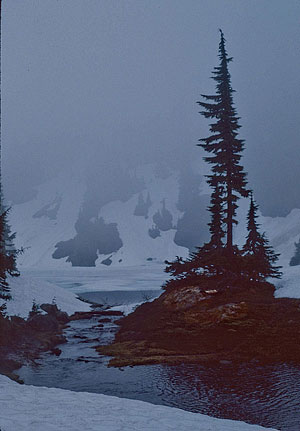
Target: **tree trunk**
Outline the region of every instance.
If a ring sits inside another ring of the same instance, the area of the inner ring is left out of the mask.
[[[227,241],[226,248],[228,253],[232,255],[233,241],[233,218],[232,197],[232,188],[228,184],[227,189]]]

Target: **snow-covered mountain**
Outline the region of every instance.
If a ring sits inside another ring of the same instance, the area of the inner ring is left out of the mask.
[[[145,188],[142,192],[133,194],[127,201],[115,200],[103,206],[96,216],[90,218],[91,223],[95,223],[95,217],[102,218],[106,226],[114,223],[121,241],[121,247],[116,251],[99,254],[96,262],[96,266],[107,259],[110,260],[105,264],[119,265],[136,265],[145,263],[149,261],[162,261],[173,258],[177,255],[185,256],[188,252],[187,248],[179,246],[174,243],[177,222],[182,214],[176,207],[178,196],[178,182],[176,176],[172,175],[165,179],[144,175]],[[38,187],[35,198],[25,203],[13,206],[10,215],[10,221],[13,230],[17,232],[16,247],[25,247],[25,252],[19,259],[19,267],[70,267],[72,263],[66,262],[67,258],[54,259],[52,256],[56,249],[55,246],[60,242],[68,241],[76,236],[75,226],[84,203],[86,188],[84,176],[62,175]],[[150,236],[149,231],[154,226],[153,219],[154,214],[161,211],[163,207],[163,200],[168,211],[172,216],[172,226],[166,230],[158,230],[158,236],[154,238]],[[151,197],[151,203],[147,215],[143,216],[134,215],[140,194],[146,198],[147,194]]]
[[[39,186],[35,198],[29,201],[12,207],[10,218],[12,229],[17,232],[16,247],[25,247],[25,252],[19,259],[19,267],[59,268],[72,266],[71,261],[67,262],[69,256],[80,247],[90,250],[93,246],[92,255],[98,246],[94,260],[96,266],[108,265],[121,266],[140,265],[150,261],[160,262],[180,256],[187,256],[188,250],[181,238],[189,237],[195,234],[195,246],[207,235],[207,216],[203,218],[208,199],[209,190],[203,178],[197,191],[201,207],[198,226],[192,226],[190,232],[186,232],[186,226],[189,222],[188,217],[184,227],[181,222],[188,213],[179,204],[180,193],[188,200],[189,188],[183,188],[178,174],[174,172],[164,176],[157,174],[151,165],[134,174],[143,180],[143,185],[138,192],[134,192],[125,199],[113,200],[103,205],[91,216],[79,225],[87,189],[85,177],[77,172],[65,173]],[[287,266],[294,252],[294,243],[300,236],[300,209],[294,209],[288,216],[274,218],[260,216],[261,231],[265,231],[275,250],[281,254],[280,263]],[[235,238],[238,244],[243,244],[246,233],[246,216],[249,204],[246,199],[241,199],[238,215],[239,223],[235,231]],[[109,236],[111,231],[116,238],[115,244],[109,244],[107,237],[104,244],[95,237],[100,236]],[[101,242],[96,247],[94,241]],[[194,212],[198,210],[196,205]]]

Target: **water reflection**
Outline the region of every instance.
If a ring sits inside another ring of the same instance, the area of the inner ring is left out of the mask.
[[[268,366],[263,367],[254,363],[235,366],[231,364],[223,364],[216,367],[205,367],[191,364],[174,366],[158,365],[119,369],[107,368],[108,358],[100,356],[93,350],[93,345],[108,342],[113,338],[117,326],[109,322],[101,330],[97,325],[97,320],[73,322],[68,331],[69,342],[62,347],[61,357],[45,354],[36,366],[22,367],[20,374],[27,384],[42,386],[56,387],[78,391],[87,391],[135,399],[182,408],[186,410],[208,414],[213,416],[234,419],[276,428],[285,431],[299,431],[300,427],[300,368],[286,365]]]
[[[209,414],[214,416],[245,421],[271,427],[276,427],[282,430],[296,431],[300,430],[300,414],[299,410],[300,394],[300,368],[286,365],[268,366],[260,366],[256,364],[243,364],[238,366],[230,365],[222,365],[210,368],[193,365],[185,365],[170,367],[161,367],[159,379],[163,388],[163,400],[174,406],[183,408],[187,410]]]

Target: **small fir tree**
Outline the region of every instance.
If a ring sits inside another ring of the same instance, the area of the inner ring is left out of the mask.
[[[250,204],[248,213],[247,218],[247,227],[248,233],[247,237],[246,242],[243,248],[244,254],[255,254],[261,242],[261,235],[258,230],[259,226],[256,220],[258,217],[257,213],[258,209],[258,205],[254,201],[252,191],[250,197]]]
[[[30,312],[29,311],[29,315],[28,317],[30,318],[35,316],[41,314],[41,310],[40,305],[35,301],[37,300],[33,299],[32,308]]]
[[[134,215],[137,216],[145,216],[147,215],[146,204],[144,200],[143,194],[141,192],[138,197],[138,201],[134,211]]]
[[[295,247],[295,251],[294,255],[291,259],[289,265],[291,266],[295,266],[300,265],[300,239],[299,237],[299,241],[294,243]]]
[[[138,201],[134,211],[134,215],[137,216],[142,216],[146,218],[148,217],[148,211],[152,204],[150,196],[150,195],[149,191],[147,195],[146,201],[144,200],[143,193],[140,193],[138,197]]]
[[[172,222],[173,218],[171,212],[166,208],[165,199],[163,199],[162,204],[162,209],[157,211],[153,216],[153,221],[156,227],[161,231],[167,231],[173,228],[173,226]]]
[[[149,236],[153,239],[157,239],[156,238],[161,236],[160,231],[157,227],[158,226],[153,225],[152,228],[149,228],[148,231]]]
[[[242,251],[245,259],[245,269],[251,279],[258,280],[262,280],[268,277],[280,278],[281,274],[279,266],[275,266],[279,255],[274,252],[267,239],[265,233],[261,234],[259,231],[259,225],[257,222],[257,216],[258,206],[255,202],[251,193],[250,205],[247,218],[248,223],[247,224],[248,233],[245,244]]]
[[[17,255],[23,251],[21,250],[16,250],[14,246],[15,233],[11,233],[11,230],[8,221],[8,215],[10,208],[6,208],[3,203],[3,198],[0,190],[0,298],[7,300],[11,298],[9,285],[7,281],[7,274],[14,276],[20,276],[19,272],[17,269],[16,263]]]
[[[150,192],[147,193],[146,206],[148,211],[149,209],[152,205],[151,197],[150,196]]]

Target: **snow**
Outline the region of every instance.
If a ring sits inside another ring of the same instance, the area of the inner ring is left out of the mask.
[[[47,269],[70,268],[72,263],[66,262],[66,258],[58,259],[53,259],[52,255],[58,242],[68,240],[74,237],[76,233],[74,226],[83,203],[86,189],[84,176],[67,172],[39,186],[35,198],[25,203],[14,205],[9,216],[12,230],[17,232],[15,243],[17,248],[25,247],[25,253],[18,258],[19,268],[42,268]],[[174,174],[165,179],[156,178],[152,166],[145,180],[146,186],[145,195],[150,192],[152,203],[147,218],[134,215],[134,210],[137,203],[139,192],[126,202],[113,201],[102,207],[98,215],[108,223],[117,223],[117,227],[124,246],[117,252],[112,254],[112,267],[132,266],[145,264],[149,258],[156,262],[162,263],[167,259],[174,259],[176,255],[187,256],[188,250],[184,247],[177,246],[174,242],[175,228],[165,232],[161,232],[161,236],[155,239],[149,236],[148,231],[153,225],[152,217],[157,210],[162,208],[162,200],[166,199],[166,206],[172,213],[174,227],[181,215],[176,206],[178,198],[178,177]],[[61,202],[57,210],[56,219],[49,218],[43,210],[48,205],[51,209],[56,201]],[[99,255],[95,265],[103,268],[102,260],[111,255]]]
[[[26,318],[31,310],[32,309],[33,299],[37,304],[50,303],[54,300],[58,307],[69,314],[72,314],[76,311],[89,311],[90,307],[88,304],[78,300],[75,294],[46,281],[32,278],[22,275],[19,277],[9,277],[8,280],[10,286],[12,298],[11,300],[6,302],[7,306],[7,315],[17,315]],[[0,305],[4,301],[0,299]]]
[[[98,394],[76,392],[59,389],[20,385],[0,375],[0,423],[1,431],[64,431],[68,430],[77,431],[163,431],[171,430],[200,431],[252,431],[267,430],[259,426],[246,424],[242,422],[214,418],[201,414],[187,412],[176,408],[154,405],[145,402]]]
[[[141,301],[140,303],[136,303],[120,305],[111,307],[111,310],[115,311],[119,311],[123,312],[126,316],[134,311],[138,306],[142,304]]]
[[[13,206],[9,215],[9,220],[12,226],[12,230],[17,232],[15,243],[17,248],[24,248],[25,252],[19,257],[18,262],[20,268],[33,266],[38,267],[46,266],[58,268],[71,265],[61,260],[54,260],[52,256],[57,242],[72,238],[76,233],[74,226],[79,213],[86,187],[83,179],[83,175],[76,171],[72,172],[68,171],[39,186],[35,198],[27,202]],[[61,198],[61,204],[58,209],[56,219],[51,219],[45,216],[36,217],[40,210],[47,205],[48,205]]]
[[[25,203],[13,206],[10,216],[11,228],[17,232],[16,247],[26,247],[25,253],[19,257],[18,266],[24,273],[24,269],[65,270],[72,270],[75,278],[85,279],[83,290],[87,291],[88,283],[91,290],[131,289],[133,287],[143,289],[146,284],[140,276],[139,280],[133,276],[136,267],[139,274],[144,264],[146,279],[152,267],[154,273],[162,272],[164,260],[173,260],[177,255],[185,257],[188,252],[186,248],[177,246],[174,242],[175,228],[161,233],[161,237],[154,239],[149,237],[148,229],[152,227],[152,216],[162,205],[162,200],[166,199],[166,205],[173,215],[173,223],[175,227],[181,214],[176,205],[178,198],[178,178],[174,172],[166,178],[157,177],[154,166],[143,166],[137,175],[144,177],[145,185],[144,197],[149,192],[153,203],[149,211],[148,218],[134,216],[134,211],[138,198],[138,193],[131,197],[127,202],[113,201],[102,207],[99,214],[107,223],[116,223],[124,246],[117,252],[112,254],[112,264],[108,268],[100,263],[108,255],[100,255],[96,262],[97,268],[87,268],[90,272],[81,273],[64,259],[53,259],[52,256],[57,242],[71,239],[75,234],[74,226],[84,199],[84,194],[86,189],[84,176],[76,171],[65,173],[39,186],[35,198]],[[294,270],[289,267],[289,262],[294,253],[294,242],[300,238],[300,209],[294,209],[285,217],[265,217],[261,215],[258,220],[261,225],[261,231],[265,232],[276,252],[280,253],[280,263],[283,267],[283,281],[276,284],[281,291],[277,295],[299,296],[296,279],[300,277],[300,266]],[[240,199],[238,213],[239,223],[234,232],[234,239],[240,245],[244,244],[246,233],[246,217],[249,205],[249,199]],[[43,208],[48,205],[52,208],[55,202],[61,202],[57,212],[57,219],[52,219],[43,214]],[[166,276],[160,274],[156,278],[157,282],[153,288],[159,288]],[[201,193],[208,193],[207,186],[203,181]],[[119,276],[114,272],[119,270]]]
[[[278,280],[272,281],[276,288],[275,297],[283,297],[296,298],[300,298],[300,265],[295,267],[283,267],[283,274],[282,278]]]
[[[33,279],[49,281],[54,284],[67,289],[75,293],[123,290],[127,291],[132,290],[158,290],[166,279],[166,274],[164,271],[165,265],[152,262],[148,262],[142,265],[123,267],[108,267],[106,266],[85,268],[81,267],[76,267],[52,269],[26,268],[22,268],[21,273]]]
[[[188,255],[188,250],[184,247],[179,246],[174,243],[174,239],[176,230],[172,229],[165,232],[161,232],[161,236],[154,239],[149,236],[148,230],[153,227],[153,220],[152,218],[156,211],[162,208],[162,200],[165,199],[167,209],[172,213],[173,219],[173,225],[176,226],[178,220],[182,214],[177,208],[176,204],[178,200],[178,180],[176,175],[172,175],[165,179],[156,178],[149,175],[146,179],[147,192],[149,192],[153,203],[150,208],[147,218],[133,215],[136,204],[137,204],[138,194],[135,195],[125,203],[120,201],[114,201],[104,206],[100,211],[100,215],[107,222],[113,222],[117,224],[120,235],[124,245],[118,252],[113,255],[113,261],[119,265],[126,266],[139,265],[146,262],[149,258],[156,262],[161,264],[166,260],[173,260],[177,255],[185,257]],[[105,256],[100,256],[96,262],[97,266],[102,266],[101,262]],[[122,262],[118,261],[122,258]]]

